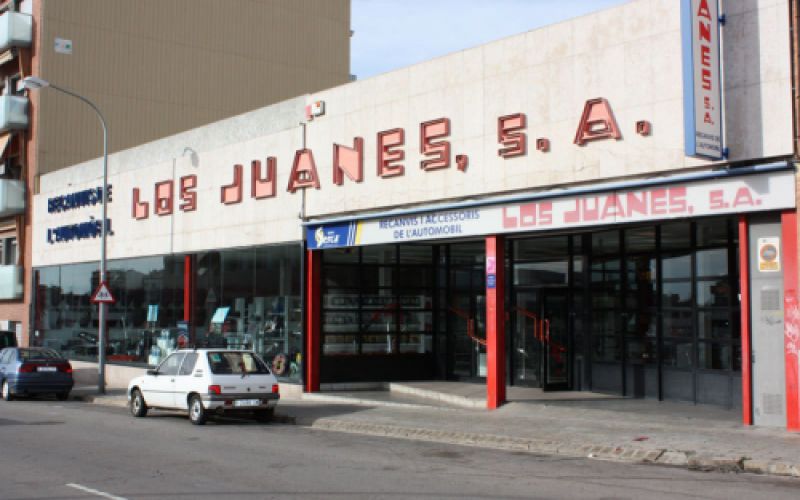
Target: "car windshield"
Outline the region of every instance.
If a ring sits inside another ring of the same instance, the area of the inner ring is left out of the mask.
[[[33,360],[43,360],[60,359],[61,357],[58,353],[53,350],[49,349],[19,349],[19,358],[24,361]]]
[[[217,374],[265,374],[270,372],[263,361],[252,353],[247,352],[222,351],[206,353],[212,373]]]

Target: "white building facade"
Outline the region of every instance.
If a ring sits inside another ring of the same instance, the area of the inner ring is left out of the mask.
[[[727,0],[719,11],[715,2],[641,0],[289,101],[110,156],[111,201],[109,205],[109,285],[117,300],[110,313],[109,360],[155,364],[182,341],[252,347],[271,359],[278,373],[314,392],[325,382],[431,379],[485,380],[490,409],[504,403],[506,385],[607,392],[628,396],[698,402],[742,409],[743,422],[796,428],[800,414],[797,390],[797,234],[789,9],[787,0]],[[100,160],[43,176],[34,203],[34,258],[36,295],[30,341],[90,358],[97,317],[89,297],[98,284]]]

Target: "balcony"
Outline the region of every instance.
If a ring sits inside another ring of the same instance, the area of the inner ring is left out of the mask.
[[[23,280],[22,282],[23,271],[22,266],[16,265],[0,265],[0,300],[19,299],[23,297]]]
[[[2,95],[0,98],[0,132],[5,132],[11,130],[27,129],[28,125],[28,98],[23,96],[9,95]]]
[[[3,218],[24,213],[25,205],[25,186],[24,181],[20,180],[6,179],[0,179],[0,218]]]
[[[27,47],[31,46],[32,40],[32,16],[16,12],[7,11],[0,16],[0,52],[5,51],[13,47]]]

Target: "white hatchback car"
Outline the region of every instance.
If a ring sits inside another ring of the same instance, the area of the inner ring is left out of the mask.
[[[127,393],[131,413],[136,417],[145,417],[149,408],[177,410],[188,410],[190,420],[193,424],[202,425],[210,414],[251,412],[258,421],[269,421],[280,397],[278,382],[264,361],[252,351],[216,349],[183,349],[172,353],[156,369],[147,371],[146,375],[135,378],[129,383]]]

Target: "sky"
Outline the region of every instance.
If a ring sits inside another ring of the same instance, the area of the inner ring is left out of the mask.
[[[621,4],[628,0],[352,0],[351,28],[354,32],[351,42],[351,73],[362,79],[509,36]]]

